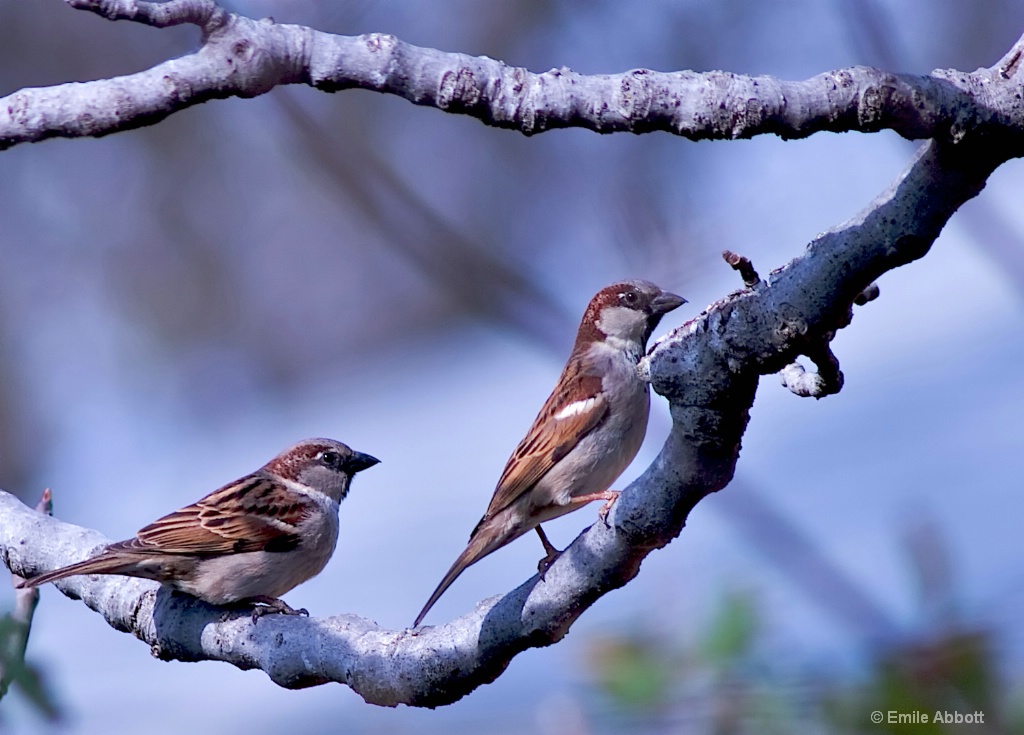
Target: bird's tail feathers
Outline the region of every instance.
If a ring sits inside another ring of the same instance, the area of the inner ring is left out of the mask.
[[[110,556],[102,555],[26,579],[18,584],[17,588],[28,588],[35,587],[71,576],[90,574],[123,574],[134,568],[138,561],[120,556]]]
[[[419,626],[423,619],[435,603],[459,576],[470,566],[515,538],[506,531],[502,533],[496,528],[489,528],[485,523],[481,522],[476,529],[467,546],[455,561],[428,600],[414,622],[413,627]]]

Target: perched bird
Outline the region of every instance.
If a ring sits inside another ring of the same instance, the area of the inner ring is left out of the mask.
[[[355,474],[379,463],[378,459],[330,439],[306,439],[285,451],[256,471],[141,529],[134,538],[111,544],[93,558],[25,580],[19,587],[32,587],[74,575],[89,574],[117,574],[156,580],[215,605],[263,603],[252,610],[254,623],[264,613],[309,614],[304,610],[294,610],[278,597],[321,572],[333,554],[338,536],[338,510]]]
[[[597,499],[607,500],[600,513],[603,520],[619,493],[608,489],[636,455],[645,436],[649,411],[649,387],[638,371],[638,363],[644,355],[648,339],[664,314],[684,304],[686,300],[645,281],[628,281],[605,287],[593,297],[582,319],[573,350],[557,384],[527,434],[508,461],[487,510],[472,533],[468,545],[448,571],[415,620],[417,627],[436,601],[466,568],[535,527],[546,552],[538,568],[543,572],[559,553],[550,543],[539,524],[565,514]]]

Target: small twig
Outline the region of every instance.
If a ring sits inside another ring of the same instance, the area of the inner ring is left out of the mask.
[[[820,339],[802,352],[816,365],[817,372],[808,372],[801,364],[794,362],[786,366],[780,373],[781,383],[797,396],[820,398],[837,393],[843,388],[844,376],[840,368],[840,364],[829,345],[835,335],[834,331],[824,332]],[[880,290],[876,283],[872,282],[854,298],[853,305],[862,306],[879,297]],[[837,330],[848,326],[852,320],[852,305],[850,305],[836,325]]]
[[[761,279],[750,261],[747,257],[736,254],[729,250],[724,250],[722,255],[725,260],[732,268],[740,273],[746,288],[751,289],[756,287],[761,283]]]
[[[806,351],[806,356],[814,362],[818,372],[809,372],[801,365],[795,362],[788,365],[780,372],[782,384],[795,394],[802,397],[813,397],[817,399],[840,392],[844,383],[844,377],[837,359],[828,344],[833,334],[829,333],[819,344],[816,349]]]
[[[0,701],[6,695],[12,682],[24,671],[26,650],[33,617],[40,595],[38,588],[18,588],[19,583],[23,581],[22,577],[12,573],[12,582],[15,588],[15,606],[9,617],[14,624],[9,640],[0,642],[6,649],[0,656]],[[39,512],[52,516],[52,493],[47,487],[35,508]]]
[[[876,299],[880,294],[880,289],[876,283],[872,283],[859,294],[855,298],[853,303],[858,306],[862,306]]]
[[[39,512],[52,516],[53,514],[52,492],[50,488],[46,488],[35,508]]]
[[[1013,76],[1019,68],[1024,57],[1024,49],[1017,47],[1008,56],[1006,60],[1000,66],[999,73],[1002,78],[1009,79]]]

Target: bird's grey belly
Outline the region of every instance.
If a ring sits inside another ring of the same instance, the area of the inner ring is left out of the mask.
[[[190,578],[176,582],[173,586],[213,604],[220,605],[236,602],[259,596],[279,597],[322,571],[333,553],[337,539],[337,516],[332,525],[328,520],[318,532],[323,536],[315,541],[308,535],[297,549],[284,552],[258,551],[210,557],[198,562]]]

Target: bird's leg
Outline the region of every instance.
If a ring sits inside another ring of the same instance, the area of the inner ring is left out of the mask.
[[[245,602],[255,604],[252,613],[252,618],[253,624],[256,624],[259,618],[266,614],[273,613],[287,615],[302,615],[308,617],[309,613],[304,607],[297,610],[291,607],[281,599],[263,595],[248,598]]]
[[[611,508],[620,496],[620,491],[608,490],[601,492],[572,497],[567,505],[574,510],[595,500],[606,500],[605,504],[599,511],[599,516],[606,526],[610,526],[607,516]],[[545,550],[545,555],[538,564],[538,571],[542,579],[548,568],[562,552],[556,549],[547,538],[540,525],[535,527]]]
[[[540,525],[535,527],[545,550],[545,555],[538,563],[538,570],[542,580],[549,566],[557,559],[561,552],[552,545],[546,536]]]
[[[573,497],[570,504],[575,508],[596,500],[605,500],[607,501],[599,511],[599,516],[606,526],[610,526],[607,519],[607,516],[611,508],[620,496],[620,491],[606,490],[606,491]]]

